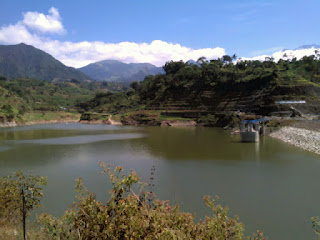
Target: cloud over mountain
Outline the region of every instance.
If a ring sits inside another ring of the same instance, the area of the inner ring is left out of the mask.
[[[273,53],[270,55],[261,55],[251,58],[240,58],[243,60],[255,60],[264,61],[266,57],[267,58],[271,58],[272,57],[276,62],[280,60],[280,59],[289,60],[294,59],[292,58],[297,58],[297,61],[305,56],[316,55],[316,51],[318,53],[320,53],[320,46],[318,45],[307,45],[295,49],[293,50],[287,50],[289,49],[277,51]]]
[[[81,67],[93,62],[109,59],[119,60],[126,63],[139,63],[146,62],[151,63],[157,66],[161,66],[167,61],[173,60],[177,61],[181,60],[186,61],[191,59],[196,60],[203,56],[209,59],[217,58],[226,54],[225,49],[217,47],[213,48],[194,49],[183,46],[179,44],[170,43],[159,40],[155,40],[150,43],[140,43],[130,42],[110,43],[99,41],[95,41],[91,42],[87,41],[77,42],[61,41],[53,39],[52,34],[60,34],[65,32],[58,9],[52,7],[47,15],[36,12],[28,12],[23,15],[23,20],[13,25],[2,26],[0,29],[0,44],[17,44],[23,42],[34,46],[49,53],[66,65],[76,67]]]
[[[33,46],[47,52],[66,65],[78,68],[85,66],[93,62],[109,59],[118,60],[127,63],[143,63],[147,62],[161,67],[166,62],[171,60],[175,61],[184,60],[182,61],[195,60],[203,56],[208,59],[212,59],[221,57],[226,54],[226,50],[220,47],[212,48],[193,49],[176,43],[172,43],[159,40],[155,40],[149,43],[122,42],[118,43],[112,43],[100,41],[87,41],[75,42],[58,40],[53,37],[56,34],[60,35],[68,32],[63,25],[61,16],[58,9],[51,7],[47,14],[36,12],[28,12],[23,14],[21,20],[14,24],[0,26],[0,44],[18,44],[22,42]],[[261,51],[256,51],[256,57],[250,58],[242,58],[242,60],[265,60],[266,57],[273,57],[276,62],[281,58],[287,59],[291,59],[295,57],[299,59],[306,55],[312,55],[317,48],[313,46],[309,48],[301,48],[293,50],[279,50],[279,48],[272,48]],[[276,51],[270,55],[262,55],[271,51]]]

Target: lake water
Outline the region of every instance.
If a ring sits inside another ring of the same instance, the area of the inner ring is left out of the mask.
[[[246,227],[247,234],[259,229],[271,239],[314,239],[310,217],[320,215],[320,156],[299,149],[268,137],[263,137],[259,143],[239,143],[240,138],[220,129],[206,128],[140,127],[74,124],[52,124],[0,129],[0,176],[22,169],[25,173],[48,176],[48,185],[45,189],[42,211],[47,211],[56,216],[60,216],[74,200],[75,179],[81,177],[90,191],[95,192],[100,200],[106,199],[110,188],[107,176],[100,175],[99,160],[116,167],[121,164],[127,172],[133,168],[144,181],[149,182],[151,168],[155,166],[154,190],[158,198],[181,204],[183,210],[191,212],[200,218],[209,213],[202,200],[204,195],[219,196],[222,203],[230,207],[232,215],[238,215]]]

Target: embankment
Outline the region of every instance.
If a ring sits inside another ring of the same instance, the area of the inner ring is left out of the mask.
[[[79,120],[69,119],[64,119],[62,120],[38,120],[26,122],[20,122],[16,123],[15,121],[11,122],[8,122],[0,123],[0,128],[10,127],[25,126],[31,125],[46,124],[64,123],[75,123],[79,122]]]
[[[9,122],[4,122],[0,123],[0,128],[3,127],[13,127],[17,126],[17,123],[15,121],[11,121]]]
[[[35,112],[33,113],[27,113],[22,117],[10,120],[4,120],[0,122],[0,127],[12,127],[28,125],[45,124],[64,123],[79,122],[80,114],[76,113],[60,112]]]
[[[302,128],[290,127],[284,127],[276,131],[271,133],[270,136],[278,139],[308,151],[318,154],[320,154],[320,133],[319,131],[303,129]]]

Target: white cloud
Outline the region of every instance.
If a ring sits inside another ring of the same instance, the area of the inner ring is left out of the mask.
[[[225,49],[217,47],[213,48],[194,49],[172,43],[159,40],[155,40],[150,43],[137,43],[131,42],[109,43],[98,41],[89,42],[87,41],[78,42],[60,41],[53,38],[52,34],[60,34],[66,31],[63,26],[58,9],[52,7],[49,11],[48,15],[36,12],[28,12],[23,15],[23,20],[13,25],[9,25],[0,27],[0,44],[17,44],[23,42],[34,46],[50,54],[68,66],[81,67],[94,62],[109,59],[119,60],[128,63],[135,63],[148,62],[160,67],[170,60],[176,61],[183,60],[183,61],[194,60],[204,56],[208,59],[212,59],[221,57],[226,54]],[[304,56],[314,54],[315,48],[281,51],[278,47],[255,52],[258,56],[251,58],[242,58],[242,60],[257,60],[264,61],[266,57],[273,57],[276,62],[281,58],[288,59],[296,58],[300,59]],[[272,55],[262,55],[274,51]],[[283,57],[285,53],[287,57]]]
[[[263,61],[267,58],[265,57],[272,57],[276,63],[278,61],[281,59],[288,60],[286,59],[290,60],[294,58],[298,58],[296,59],[299,60],[305,56],[315,55],[315,51],[318,51],[320,54],[320,48],[316,48],[312,47],[310,48],[305,49],[287,50],[283,50],[277,51],[270,55],[262,55],[251,58],[241,58],[241,60],[256,60]]]
[[[51,8],[48,15],[44,15],[43,13],[33,12],[29,12],[25,13],[22,22],[24,25],[34,30],[45,33],[56,33],[61,34],[65,32],[65,30],[62,24],[61,19],[59,12],[56,8],[52,7]]]
[[[78,67],[84,66],[90,63],[107,59],[114,59],[129,63],[149,62],[157,66],[162,66],[167,61],[173,60],[177,61],[181,60],[186,61],[192,59],[196,60],[201,57],[204,56],[209,59],[218,58],[225,54],[225,50],[221,48],[212,48],[195,50],[190,48],[184,47],[178,44],[173,44],[158,40],[149,43],[144,43],[123,42],[115,44],[113,43],[95,42],[80,42],[76,43],[68,42],[48,42],[43,46],[45,50],[51,53],[54,53],[57,58],[67,65]]]
[[[282,58],[283,59],[290,59],[297,58],[298,60],[304,57],[305,56],[315,55],[315,51],[317,50],[318,52],[320,49],[318,49],[313,47],[311,48],[305,49],[291,50],[279,51],[272,54],[272,57],[277,61]]]
[[[24,25],[20,22],[15,25],[11,25],[0,28],[0,43],[11,44],[15,44],[23,42],[33,43],[34,44],[39,43],[40,40],[39,37],[29,32],[25,25]]]
[[[81,67],[93,62],[109,59],[119,60],[128,63],[135,63],[148,62],[160,67],[170,60],[178,61],[180,60],[187,61],[191,59],[196,60],[203,56],[209,59],[217,58],[226,54],[225,49],[221,48],[214,48],[194,49],[183,46],[179,44],[170,43],[159,40],[155,40],[150,43],[137,43],[131,42],[111,43],[107,43],[99,41],[90,42],[86,41],[78,42],[59,41],[45,35],[45,33],[62,33],[64,30],[58,10],[53,7],[49,10],[48,16],[37,12],[28,12],[24,14],[24,19],[14,25],[4,26],[0,27],[0,44],[17,44],[23,42],[34,46],[50,54],[68,66]]]

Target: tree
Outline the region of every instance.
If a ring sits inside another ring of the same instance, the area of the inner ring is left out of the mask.
[[[19,217],[19,211],[20,211],[22,220],[23,228],[23,234],[25,240],[26,238],[26,219],[32,209],[42,206],[40,202],[43,196],[42,189],[47,183],[47,178],[33,175],[25,175],[20,171],[11,176],[6,176],[0,179],[0,218],[5,219],[13,222],[18,221]]]
[[[231,58],[233,59],[231,60],[237,60],[237,55],[235,54],[233,54]]]
[[[171,62],[166,62],[164,66],[163,67],[163,68],[167,75],[170,74],[174,74],[178,72],[179,70],[185,66],[185,63],[182,61],[175,62],[173,61],[169,61]]]
[[[228,55],[224,55],[222,58],[222,60],[224,63],[228,63],[232,62],[232,58]]]
[[[274,60],[274,58],[269,56],[267,57],[265,57],[265,61],[268,62],[273,62]]]
[[[201,65],[202,65],[207,62],[206,57],[202,56],[204,57],[200,57],[196,62]]]
[[[130,86],[130,87],[136,91],[138,90],[139,86],[139,82],[137,81],[135,81],[131,83]]]

